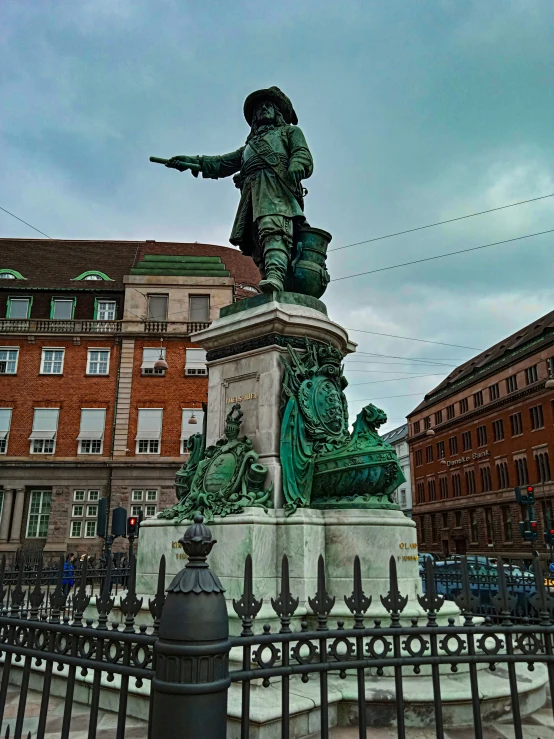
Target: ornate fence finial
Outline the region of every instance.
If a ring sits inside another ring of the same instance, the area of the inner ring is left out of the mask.
[[[276,599],[271,598],[271,603],[274,611],[280,617],[281,623],[281,633],[290,633],[290,621],[299,604],[299,599],[292,596],[290,589],[289,564],[288,558],[285,554],[282,559],[281,587],[281,591]]]
[[[75,592],[73,597],[74,615],[74,623],[80,625],[82,622],[82,617],[85,610],[89,604],[91,596],[86,593],[87,583],[88,563],[88,559],[86,556],[83,561],[79,585],[79,589]]]
[[[503,624],[507,626],[511,625],[510,615],[513,611],[517,602],[517,596],[509,592],[506,577],[506,571],[502,560],[499,556],[497,563],[497,568],[499,580],[499,588],[497,593],[491,597],[493,603],[497,612],[501,616]]]
[[[462,556],[461,565],[462,591],[454,598],[455,602],[461,610],[465,620],[463,625],[468,626],[472,626],[473,611],[479,607],[480,601],[478,597],[474,596],[471,592],[469,577],[469,570],[466,556]]]
[[[213,537],[209,528],[203,523],[204,517],[200,514],[195,514],[194,522],[186,531],[184,535],[179,541],[188,557],[188,561],[183,570],[176,575],[168,588],[167,592],[221,593],[225,591],[218,577],[212,573],[206,560],[213,547],[217,542]]]
[[[112,582],[112,565],[113,561],[111,552],[108,552],[106,560],[106,570],[101,595],[96,597],[96,605],[98,612],[98,629],[103,629],[107,628],[108,617],[115,603],[115,598],[110,596]]]
[[[149,609],[154,621],[153,626],[154,635],[158,633],[162,611],[165,601],[165,584],[166,562],[165,555],[162,555],[160,562],[156,595],[153,599],[149,599]]]
[[[317,590],[316,594],[314,598],[308,598],[308,602],[310,607],[318,619],[318,623],[317,630],[327,630],[327,618],[331,611],[335,603],[335,598],[330,596],[326,589],[325,572],[325,568],[323,556],[321,554],[318,559],[318,567]]]
[[[263,599],[257,600],[253,593],[253,584],[252,561],[251,555],[248,553],[245,563],[243,593],[239,600],[233,599],[233,608],[241,620],[243,629],[241,636],[252,636],[252,623],[262,607]]]
[[[50,596],[50,603],[52,607],[50,622],[55,623],[59,623],[60,619],[60,612],[64,609],[66,601],[66,596],[63,591],[63,585],[64,565],[65,559],[63,553],[59,559],[56,583],[54,590]]]
[[[136,557],[131,553],[129,582],[128,589],[125,598],[121,599],[120,604],[121,611],[126,615],[124,632],[133,634],[135,617],[140,610],[144,599],[136,597]]]
[[[442,608],[444,601],[444,596],[437,595],[436,588],[433,563],[431,557],[427,557],[425,561],[425,593],[417,598],[421,607],[427,612],[428,620],[428,626],[433,627],[437,626],[437,612]]]
[[[24,560],[22,556],[19,566],[16,585],[11,594],[11,614],[12,616],[17,614],[24,602],[26,593],[22,588],[24,565]]]
[[[41,588],[43,565],[43,555],[41,551],[39,555],[37,577],[34,589],[32,591],[29,596],[30,610],[30,620],[38,620],[38,612],[43,601],[45,595]]]
[[[400,626],[400,615],[406,606],[408,601],[408,596],[402,596],[399,591],[395,556],[391,555],[389,564],[390,589],[387,596],[380,596],[382,604],[391,616],[391,627],[396,627]]]
[[[351,596],[344,596],[344,601],[349,610],[354,614],[354,628],[363,628],[363,618],[365,613],[371,605],[372,600],[372,596],[366,596],[362,587],[361,564],[359,556],[356,555],[354,561],[354,584]]]
[[[531,595],[529,599],[534,608],[539,612],[542,624],[550,624],[552,619],[552,610],[554,606],[554,600],[551,595],[547,591],[544,584],[544,578],[539,557],[535,556],[533,559],[532,566],[535,582],[536,592]]]

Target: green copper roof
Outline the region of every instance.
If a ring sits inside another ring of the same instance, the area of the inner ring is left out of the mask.
[[[131,275],[201,276],[216,277],[230,277],[230,272],[226,268],[220,257],[212,256],[176,256],[145,254],[144,259],[131,269]]]

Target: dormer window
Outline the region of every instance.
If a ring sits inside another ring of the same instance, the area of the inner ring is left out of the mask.
[[[21,273],[16,270],[4,268],[0,268],[0,279],[7,279],[11,280],[15,279],[19,279],[23,280],[26,279]]]
[[[91,271],[89,270],[72,279],[78,281],[84,280],[91,281],[114,281],[108,275],[100,271],[96,270]]]

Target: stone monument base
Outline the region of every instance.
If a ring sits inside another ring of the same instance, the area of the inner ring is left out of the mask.
[[[230,623],[230,633],[235,636],[241,632],[241,624],[233,609],[232,601],[242,596],[245,558],[250,553],[253,561],[253,590],[257,599],[263,598],[263,606],[256,620],[257,632],[265,622],[277,627],[278,618],[270,605],[280,592],[281,566],[283,554],[289,558],[290,586],[292,595],[300,601],[293,622],[297,627],[303,619],[311,620],[308,599],[316,594],[318,560],[320,555],[324,557],[327,591],[337,599],[329,620],[333,627],[338,619],[349,622],[351,614],[344,602],[344,596],[350,596],[353,589],[353,565],[356,554],[360,558],[364,592],[372,597],[372,603],[366,615],[367,624],[378,618],[386,622],[389,615],[379,600],[389,592],[389,559],[395,556],[400,593],[408,596],[408,604],[402,614],[402,622],[409,623],[411,618],[425,616],[416,596],[421,594],[415,523],[398,510],[324,510],[302,509],[287,518],[282,509],[265,512],[258,508],[246,508],[243,514],[216,518],[209,526],[217,542],[208,559],[211,570],[219,577],[225,589]],[[165,553],[167,584],[186,562],[179,542],[189,524],[185,522],[179,524],[170,520],[152,519],[141,524],[137,564],[137,592],[144,595],[155,594],[160,558]],[[441,620],[458,615],[458,609],[448,601],[440,612]]]

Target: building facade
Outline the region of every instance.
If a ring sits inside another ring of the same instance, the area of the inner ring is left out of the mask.
[[[536,499],[534,518],[538,524],[537,549],[546,557],[547,551],[543,536],[545,529],[554,523],[553,505],[554,487],[551,477],[550,448],[554,441],[554,382],[548,382],[554,372],[554,312],[551,312],[457,368],[408,416],[409,428],[410,463],[412,472],[413,516],[417,525],[420,550],[445,555],[456,553],[476,553],[498,556],[530,558],[531,544],[521,539],[519,522],[528,520],[528,509],[516,503],[514,487],[530,484],[534,486]]]
[[[119,506],[148,517],[175,501],[174,475],[187,456],[187,438],[202,429],[202,403],[206,401],[208,385],[205,352],[190,337],[218,317],[220,307],[258,292],[259,273],[253,262],[234,249],[212,245],[147,242],[107,242],[1,239],[0,244],[0,551],[43,549],[50,552],[99,552],[102,543],[95,533],[99,499],[107,496],[110,509]],[[153,366],[161,356],[167,363],[167,369]]]
[[[407,423],[383,435],[383,439],[393,446],[398,457],[406,482],[399,486],[394,494],[395,501],[400,505],[403,511],[407,516],[412,517],[412,492],[409,449],[408,440],[408,425]]]

